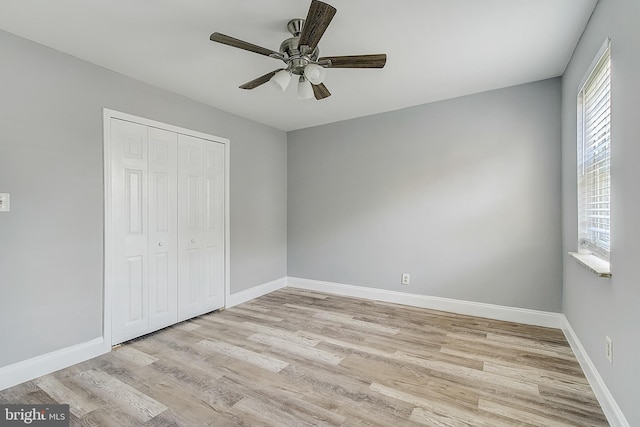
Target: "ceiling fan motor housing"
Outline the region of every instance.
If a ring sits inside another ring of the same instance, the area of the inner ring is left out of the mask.
[[[283,41],[279,51],[287,57],[285,61],[288,65],[287,70],[296,75],[303,75],[305,67],[311,63],[317,63],[319,56],[319,49],[317,46],[311,53],[305,52],[304,47],[301,51],[299,43],[300,35],[302,32],[305,20],[297,18],[288,22],[287,29],[294,36]]]

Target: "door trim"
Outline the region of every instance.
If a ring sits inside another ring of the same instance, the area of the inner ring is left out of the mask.
[[[111,139],[110,122],[112,118],[140,124],[219,143],[224,145],[225,179],[224,190],[225,194],[224,201],[225,286],[224,295],[224,304],[226,308],[230,294],[230,193],[230,140],[228,139],[156,121],[109,109],[103,107],[103,151],[104,183],[104,220],[103,249],[104,253],[103,266],[103,332],[104,352],[111,351],[112,335],[112,314],[113,280],[111,272],[113,243],[111,239],[113,230],[112,219],[112,206],[111,199],[112,195],[111,178]]]

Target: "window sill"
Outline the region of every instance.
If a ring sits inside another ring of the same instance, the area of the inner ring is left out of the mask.
[[[601,277],[609,278],[612,276],[609,261],[604,260],[592,254],[588,253],[584,253],[568,252],[571,256],[598,276]]]

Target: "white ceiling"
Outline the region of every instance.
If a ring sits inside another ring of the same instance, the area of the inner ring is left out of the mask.
[[[209,41],[210,34],[216,31],[277,51],[282,41],[290,36],[285,26],[291,18],[305,18],[310,1],[289,0],[1,0],[0,5],[0,28],[7,31],[128,76],[174,92],[223,110],[287,131],[373,114],[484,91],[558,76],[562,74],[597,0],[380,0],[328,0],[338,11],[319,45],[321,56],[386,53],[388,60],[385,69],[328,69],[325,84],[333,95],[325,100],[298,101],[294,83],[284,94],[268,83],[250,91],[238,89],[239,85],[280,67],[281,61]]]

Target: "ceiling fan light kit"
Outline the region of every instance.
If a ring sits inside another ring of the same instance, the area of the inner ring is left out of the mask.
[[[292,74],[287,70],[280,70],[270,79],[271,83],[282,91],[286,90],[292,78]]]
[[[253,89],[269,81],[283,91],[287,88],[293,75],[299,76],[298,89],[298,99],[308,99],[314,97],[319,101],[332,95],[323,83],[326,76],[326,68],[383,68],[386,63],[386,54],[325,57],[319,57],[318,43],[326,30],[337,10],[332,6],[317,0],[312,0],[306,19],[292,19],[287,25],[287,29],[294,36],[283,41],[278,52],[259,46],[216,32],[210,35],[210,40],[277,59],[281,60],[286,64],[286,68],[273,71],[240,86],[243,89]]]
[[[298,99],[302,100],[314,98],[314,92],[311,84],[304,76],[300,76],[298,86]]]
[[[314,85],[322,84],[326,76],[326,69],[320,65],[314,63],[310,63],[305,67],[304,71],[304,75],[306,79]]]

